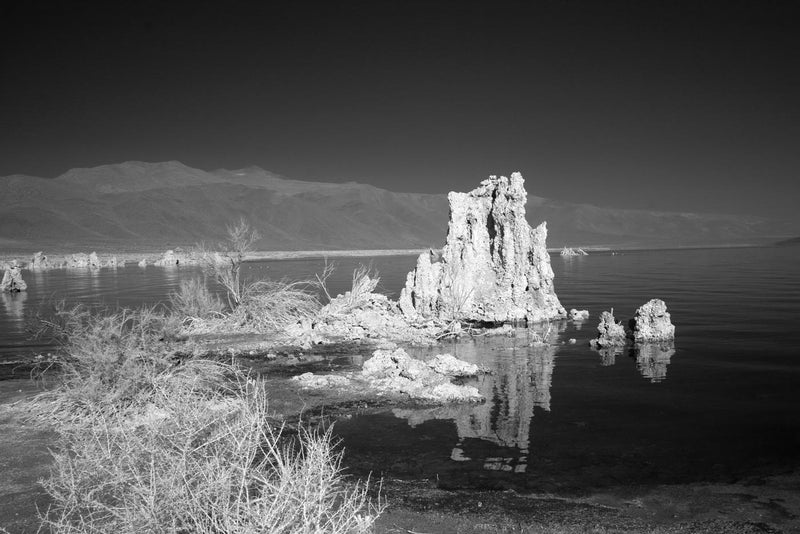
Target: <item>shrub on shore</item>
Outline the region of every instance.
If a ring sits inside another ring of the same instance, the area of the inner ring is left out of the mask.
[[[58,533],[115,532],[119,533],[162,532],[224,533],[229,532],[322,533],[369,532],[382,507],[368,500],[366,485],[348,484],[341,472],[341,452],[337,452],[329,433],[320,434],[301,429],[293,440],[268,415],[266,386],[231,364],[202,360],[178,361],[171,357],[170,341],[163,336],[163,323],[153,313],[124,311],[99,317],[78,309],[63,312],[60,329],[64,340],[61,383],[41,398],[50,407],[60,439],[50,477],[42,483],[53,504],[42,516],[43,530]]]
[[[178,290],[170,294],[170,301],[172,313],[187,320],[206,319],[224,316],[225,306],[218,296],[210,291],[203,280],[199,278],[191,279],[181,280]]]

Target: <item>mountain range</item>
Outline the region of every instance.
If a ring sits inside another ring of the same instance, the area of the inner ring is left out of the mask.
[[[262,250],[406,249],[442,246],[447,229],[448,209],[446,194],[399,193],[356,182],[330,183],[292,180],[256,167],[233,170],[200,171],[175,161],[157,163],[134,162],[73,169],[53,179],[22,175],[0,176],[0,249],[13,250],[77,251],[92,248],[125,251],[192,245],[200,242],[213,243],[225,237],[226,226],[244,216],[262,236],[256,247]],[[798,229],[790,224],[761,217],[667,212],[611,208],[552,200],[530,194],[536,185],[529,183],[528,218],[532,226],[547,220],[550,247],[573,246],[631,247],[753,243],[798,234]]]

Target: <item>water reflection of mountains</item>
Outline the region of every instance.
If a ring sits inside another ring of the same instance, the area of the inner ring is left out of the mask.
[[[518,330],[515,337],[490,337],[452,345],[447,350],[458,358],[482,366],[487,372],[475,379],[475,385],[486,399],[485,404],[453,405],[423,409],[394,409],[393,415],[405,419],[413,428],[429,420],[453,420],[458,436],[450,455],[451,461],[478,463],[483,470],[517,473],[526,473],[531,437],[531,426],[537,410],[548,413],[551,408],[551,388],[557,353],[562,346],[561,335],[567,327],[566,320],[527,331]],[[671,344],[639,344],[628,349],[628,355],[636,361],[636,367],[643,377],[653,382],[665,380],[667,367],[675,350]],[[624,353],[624,348],[599,350],[602,366],[614,365],[616,355]],[[433,352],[444,352],[439,346]],[[416,354],[424,358],[427,354]]]

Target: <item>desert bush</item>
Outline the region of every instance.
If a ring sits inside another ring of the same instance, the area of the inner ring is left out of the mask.
[[[353,271],[351,289],[343,294],[331,300],[331,305],[328,309],[329,312],[334,312],[339,313],[354,309],[365,303],[371,294],[373,294],[379,283],[380,279],[378,272],[370,266],[366,266],[362,264]]]
[[[472,305],[474,289],[471,283],[462,276],[460,266],[449,266],[445,272],[445,284],[441,293],[440,300],[444,313],[444,317],[449,321],[456,321],[464,319]]]
[[[53,505],[41,515],[43,530],[58,533],[151,533],[328,532],[367,532],[382,508],[367,498],[367,485],[349,484],[341,471],[341,456],[329,434],[301,430],[291,440],[269,416],[264,382],[254,380],[233,364],[197,359],[175,360],[172,342],[162,334],[168,317],[152,309],[93,314],[83,307],[61,308],[47,327],[61,339],[64,351],[59,361],[58,384],[38,397],[39,413],[51,417],[59,436],[50,477],[42,483]]]
[[[217,250],[211,251],[201,244],[197,248],[197,253],[203,269],[215,279],[220,285],[226,289],[230,308],[234,309],[241,303],[245,289],[245,281],[242,277],[241,270],[242,265],[248,254],[252,252],[254,243],[259,240],[260,236],[257,230],[251,228],[248,222],[243,218],[227,227],[227,239],[218,245]]]
[[[116,532],[121,534],[147,532],[237,533],[242,532],[301,533],[368,533],[382,506],[369,502],[366,485],[348,485],[341,472],[341,452],[335,451],[329,432],[320,434],[301,430],[295,440],[286,439],[279,428],[270,423],[264,383],[247,378],[230,365],[205,363],[218,367],[216,375],[234,375],[227,387],[209,388],[194,381],[201,375],[191,372],[176,380],[176,369],[156,375],[147,401],[120,411],[97,409],[81,425],[62,428],[62,447],[55,453],[52,474],[43,484],[53,503],[42,518],[44,526],[56,533]]]
[[[234,319],[253,328],[258,331],[279,331],[291,324],[315,317],[321,306],[317,294],[316,288],[312,282],[282,280],[278,281],[266,280],[260,280],[245,285],[242,294],[240,305],[232,314]]]
[[[354,305],[360,303],[368,295],[373,293],[380,281],[379,272],[371,266],[366,266],[362,264],[354,270],[352,278],[352,284],[350,294],[350,302]]]
[[[216,294],[212,293],[207,287],[203,280],[196,278],[185,280],[180,281],[179,290],[170,294],[171,311],[179,317],[194,319],[205,319],[222,316],[225,310],[225,306]]]
[[[124,309],[113,312],[105,311],[93,311],[82,305],[68,307],[62,303],[57,303],[48,319],[40,318],[38,335],[55,338],[62,345],[52,362],[58,370],[58,386],[46,393],[54,402],[53,410],[63,417],[69,414],[77,414],[97,404],[109,406],[134,402],[141,390],[150,390],[153,378],[171,366],[175,349],[175,337],[179,327],[174,318],[155,307],[144,307],[136,310]]]

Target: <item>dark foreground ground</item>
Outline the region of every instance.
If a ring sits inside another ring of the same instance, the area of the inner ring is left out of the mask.
[[[409,534],[440,533],[652,533],[800,533],[800,473],[756,479],[736,484],[690,484],[649,487],[619,487],[579,497],[521,494],[511,491],[450,491],[437,488],[436,480],[383,480],[380,495],[389,505],[378,522],[377,533]],[[36,532],[38,527],[37,509],[46,510],[47,498],[36,482],[48,474],[50,459],[48,449],[54,442],[55,434],[26,419],[25,401],[40,391],[31,380],[0,380],[0,527],[11,533]],[[295,393],[294,398],[277,400],[274,407],[286,415],[298,403],[311,413],[321,398],[300,398]],[[338,411],[327,407],[329,414]]]

